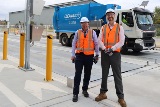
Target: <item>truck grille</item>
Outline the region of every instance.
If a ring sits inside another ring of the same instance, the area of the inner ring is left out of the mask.
[[[143,34],[143,38],[150,37],[154,37],[155,36],[155,32],[144,32]]]
[[[144,40],[144,45],[145,47],[149,47],[154,46],[155,42],[156,41],[152,38],[149,40]]]

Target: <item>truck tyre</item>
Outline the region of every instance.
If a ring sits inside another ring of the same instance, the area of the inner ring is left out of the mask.
[[[135,53],[139,53],[141,51],[139,50],[135,50],[133,49],[134,54]]]
[[[143,50],[143,47],[141,45],[137,44],[134,45],[135,49],[133,49],[133,52],[138,53]]]
[[[73,33],[70,38],[70,46],[72,46],[72,42],[74,38],[74,37]]]
[[[121,50],[121,54],[126,54],[128,51],[129,50],[125,47],[127,46],[122,46]]]
[[[62,34],[61,35],[60,43],[63,45],[61,46],[68,46],[69,42],[69,40],[67,34],[64,33]]]

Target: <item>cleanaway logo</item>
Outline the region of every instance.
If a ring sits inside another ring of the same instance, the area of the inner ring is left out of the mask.
[[[81,17],[81,12],[79,12],[75,14],[65,14],[64,17],[66,19],[80,19]]]

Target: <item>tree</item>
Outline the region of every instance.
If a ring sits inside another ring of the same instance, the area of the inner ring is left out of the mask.
[[[154,10],[154,17],[153,18],[154,24],[160,24],[160,6],[156,6]]]
[[[160,6],[156,6],[158,7],[155,7],[153,20],[156,28],[156,32],[158,33],[156,33],[158,37],[159,35],[160,37]]]

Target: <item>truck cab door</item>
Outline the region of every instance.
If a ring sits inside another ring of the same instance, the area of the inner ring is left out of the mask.
[[[128,26],[131,27],[135,26],[134,25],[133,19],[132,12],[122,12],[122,22]]]
[[[127,15],[127,19],[128,25],[129,27],[133,27],[134,25],[133,19],[132,12],[128,12]]]
[[[121,15],[121,23],[123,24],[121,24],[123,27],[125,32],[124,32],[127,37],[130,38],[134,38],[133,35],[135,35],[134,24],[132,12],[122,12]]]

